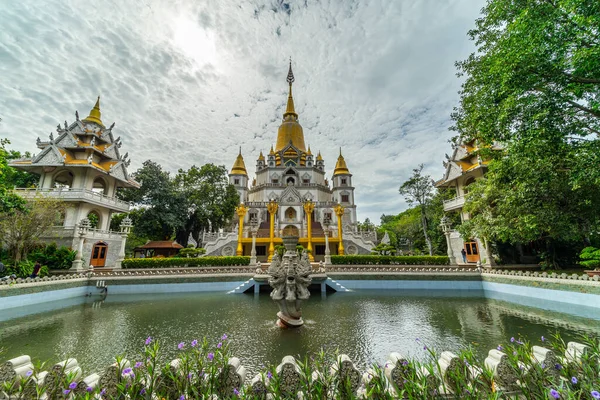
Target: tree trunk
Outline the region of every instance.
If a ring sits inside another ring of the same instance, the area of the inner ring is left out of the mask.
[[[421,205],[421,214],[422,226],[425,239],[426,243],[428,247],[429,255],[431,256],[433,255],[433,251],[432,244],[427,232],[427,220],[425,214],[423,205]]]

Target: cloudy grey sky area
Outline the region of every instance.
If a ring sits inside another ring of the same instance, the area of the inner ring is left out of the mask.
[[[0,0],[0,136],[9,138],[14,149],[36,152],[36,137],[46,138],[59,122],[73,122],[75,109],[83,119],[101,94],[102,119],[107,126],[116,121],[115,132],[124,142],[122,149],[130,153],[132,172],[149,158],[171,171],[209,162],[231,166],[240,146],[251,176],[260,150],[267,151],[274,142],[286,101],[288,58],[292,56],[295,78],[294,99],[307,142],[315,154],[320,149],[331,176],[340,146],[353,176],[359,218],[378,222],[381,214],[397,213],[407,207],[397,188],[421,162],[435,179],[442,177],[444,153],[450,153],[450,113],[458,101],[459,82],[453,62],[466,58],[475,46],[466,38],[485,0],[125,0]]]

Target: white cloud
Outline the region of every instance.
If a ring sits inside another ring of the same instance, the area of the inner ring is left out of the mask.
[[[322,153],[331,174],[340,145],[354,178],[359,217],[378,221],[381,214],[396,213],[406,207],[397,189],[421,161],[434,178],[441,176],[443,154],[450,151],[449,114],[458,101],[459,80],[455,76],[454,62],[467,56],[473,48],[466,35],[478,14],[484,0],[321,0],[174,1],[73,1],[2,0],[0,19],[0,137],[10,138],[15,149],[35,151],[36,137],[45,138],[61,120],[73,121],[75,108],[84,117],[100,93],[103,120],[109,125],[113,120],[136,169],[145,159],[153,159],[171,171],[209,162],[231,166],[240,145],[250,170],[260,150],[267,150],[274,142],[286,99],[287,59],[292,55],[295,75],[294,96],[307,144]]]

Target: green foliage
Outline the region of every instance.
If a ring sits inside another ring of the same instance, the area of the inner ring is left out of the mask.
[[[78,253],[65,246],[58,248],[55,243],[51,243],[40,249],[37,249],[31,252],[27,256],[28,259],[34,261],[39,261],[44,266],[46,266],[50,269],[70,269]]]
[[[179,250],[177,257],[197,257],[206,253],[206,249],[202,248],[198,248],[188,247],[187,248],[183,248]]]
[[[565,263],[555,249],[557,242],[568,242],[577,251],[590,244],[600,225],[600,169],[589,167],[600,163],[600,42],[598,34],[600,15],[597,2],[581,0],[533,1],[489,0],[470,35],[478,50],[457,65],[460,75],[466,76],[462,89],[460,104],[453,115],[458,141],[477,140],[483,157],[492,159],[486,179],[476,182],[470,190],[465,208],[473,217],[460,233],[499,242],[522,243],[536,242],[544,244],[543,264],[557,268]],[[502,143],[504,151],[490,151],[480,144]]]
[[[580,264],[584,266],[584,267],[598,269],[600,268],[600,249],[594,247],[588,246],[581,251],[580,258],[581,259]]]
[[[203,230],[223,228],[229,223],[239,202],[239,196],[233,185],[228,184],[227,168],[210,164],[199,167],[193,166],[187,171],[180,169],[174,178],[158,164],[149,160],[132,175],[141,185],[140,189],[123,189],[117,194],[121,199],[133,202],[140,207],[129,213],[134,225],[133,232],[138,236],[153,240],[175,239],[186,247],[190,234],[198,241]],[[121,220],[115,219],[114,229]]]
[[[5,213],[10,213],[14,210],[24,209],[25,201],[20,197],[9,191],[19,184],[18,180],[15,180],[15,174],[18,172],[13,168],[8,166],[8,161],[13,158],[12,153],[4,147],[11,142],[7,139],[0,139],[0,216]]]
[[[186,258],[177,257],[167,258],[133,258],[125,259],[122,264],[122,267],[127,269],[150,268],[190,267],[213,266],[246,266],[250,264],[250,257],[246,256],[207,256],[209,257]]]
[[[394,255],[396,252],[396,248],[393,246],[389,244],[387,245],[383,243],[380,243],[371,250],[372,254],[385,255]]]
[[[35,263],[29,260],[24,260],[13,266],[7,267],[7,271],[6,275],[10,275],[14,274],[18,278],[25,278],[30,277],[34,269]],[[38,277],[44,277],[49,275],[49,270],[47,266],[43,265],[38,273]]]
[[[380,255],[346,255],[342,256],[336,255],[331,255],[332,264],[339,265],[447,265],[449,261],[447,256],[402,256]]]
[[[421,164],[418,168],[413,169],[413,175],[399,187],[399,193],[405,197],[405,199],[410,206],[414,206],[419,209],[421,226],[424,237],[428,250],[430,256],[433,255],[433,247],[428,232],[429,225],[427,215],[427,209],[429,206],[433,197],[434,191],[433,182],[430,176],[426,175],[421,175],[425,164]]]

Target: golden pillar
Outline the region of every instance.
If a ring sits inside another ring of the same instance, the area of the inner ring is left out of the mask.
[[[242,245],[243,230],[244,218],[248,210],[248,209],[242,202],[235,210],[238,216],[239,216],[238,235],[237,256],[242,256],[243,254],[243,243]]]
[[[344,211],[345,211],[344,207],[339,204],[334,208],[334,211],[337,217],[338,235],[339,244],[338,245],[338,255],[344,255],[344,250],[342,232],[342,216],[344,215]]]
[[[278,205],[275,200],[271,200],[267,205],[267,209],[270,215],[270,241],[268,257],[268,262],[272,261],[272,258],[275,250],[274,245],[274,239],[275,215],[278,209]]]
[[[311,200],[307,200],[303,205],[304,210],[307,216],[307,226],[308,230],[307,234],[308,238],[307,248],[310,261],[314,261],[314,256],[312,252],[312,215],[315,205]]]

